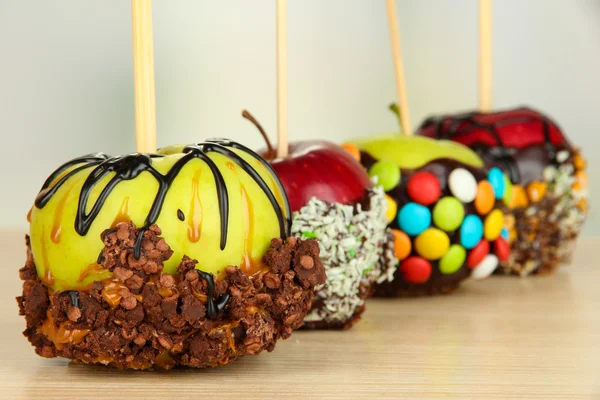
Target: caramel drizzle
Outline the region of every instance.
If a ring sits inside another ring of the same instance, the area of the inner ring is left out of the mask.
[[[198,170],[195,174],[192,181],[192,197],[190,207],[190,217],[188,221],[188,238],[190,242],[194,243],[198,242],[201,236],[202,228],[203,212],[199,189],[199,181],[202,170]]]
[[[130,218],[128,214],[130,196],[123,197],[124,198],[119,211],[112,223],[110,228],[115,228],[118,224],[122,222],[126,222],[130,221]]]
[[[496,155],[492,153],[487,153],[498,161],[502,162],[506,165],[511,182],[516,184],[520,182],[520,174],[515,159],[511,156],[507,146],[503,142],[497,128],[515,123],[525,123],[538,121],[535,116],[522,116],[511,118],[491,124],[486,124],[476,121],[475,117],[483,113],[475,111],[454,116],[436,116],[427,118],[421,125],[419,129],[423,129],[434,124],[436,139],[447,139],[468,134],[474,130],[479,129],[483,130],[489,133],[497,143],[500,150],[500,154]],[[550,138],[550,124],[554,123],[540,114],[538,119],[542,122],[544,138],[544,144],[549,154],[551,159],[555,159],[556,149]],[[446,122],[451,122],[447,129],[443,129]],[[522,110],[535,111],[528,108]],[[471,124],[464,128],[465,123]]]

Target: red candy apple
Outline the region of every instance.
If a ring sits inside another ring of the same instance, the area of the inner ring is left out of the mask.
[[[308,141],[299,141],[290,143],[288,156],[284,158],[276,158],[275,153],[264,131],[253,117],[248,113],[244,111],[243,116],[255,124],[265,138],[268,148],[258,151],[264,158],[269,161],[279,177],[288,196],[292,213],[298,211],[313,197],[326,202],[348,204],[355,202],[365,195],[365,190],[371,186],[370,180],[362,165],[351,156],[349,152],[340,146],[329,142],[320,140]]]
[[[461,115],[434,117],[426,119],[419,129],[418,134],[430,137],[446,138],[448,137],[469,147],[475,144],[480,144],[492,147],[502,145],[519,149],[534,145],[539,145],[549,141],[554,145],[560,145],[567,142],[559,127],[547,117],[536,111],[526,108],[521,108],[512,110],[489,113],[483,113],[475,112]]]

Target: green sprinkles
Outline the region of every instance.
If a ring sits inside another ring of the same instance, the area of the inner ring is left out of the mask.
[[[350,259],[354,259],[355,257],[355,252],[354,248],[353,248],[348,251],[348,256],[349,254]]]
[[[307,232],[302,232],[302,235],[306,238],[313,238],[313,239],[317,237],[317,235],[313,232],[309,231]]]

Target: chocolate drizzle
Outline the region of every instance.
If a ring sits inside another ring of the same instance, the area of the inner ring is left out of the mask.
[[[177,211],[177,216],[180,221],[185,221],[185,216],[183,212],[179,209]]]
[[[229,201],[227,188],[223,177],[218,167],[206,153],[213,152],[223,155],[231,159],[247,173],[263,191],[269,200],[278,218],[281,237],[285,239],[289,234],[291,223],[291,214],[289,206],[286,200],[284,212],[267,184],[252,166],[230,148],[241,150],[255,158],[272,174],[273,179],[281,193],[285,193],[282,185],[274,171],[269,164],[254,152],[238,143],[222,139],[212,139],[205,142],[186,146],[183,150],[184,156],[179,159],[164,176],[152,166],[151,159],[165,156],[158,154],[133,154],[115,157],[110,157],[102,153],[93,154],[74,159],[58,168],[44,183],[34,205],[41,209],[70,177],[87,168],[95,167],[84,182],[81,190],[75,222],[75,231],[82,236],[86,235],[111,193],[120,182],[134,179],[144,172],[149,173],[160,185],[146,219],[144,226],[140,229],[134,250],[135,258],[140,257],[143,232],[151,225],[156,223],[171,185],[183,167],[192,159],[199,159],[205,162],[211,170],[216,184],[221,223],[220,247],[222,251],[226,247],[229,215]],[[92,191],[100,181],[111,173],[115,173],[103,189],[91,208],[90,212],[86,213],[89,198]],[[73,168],[53,185],[53,181],[70,169]]]
[[[228,302],[230,298],[230,294],[228,293],[220,296],[215,300],[213,296],[215,288],[214,279],[212,274],[196,269],[199,276],[204,279],[207,285],[207,314],[208,318],[213,320],[217,318],[219,312],[223,311]]]
[[[433,125],[436,139],[450,139],[459,136],[466,135],[477,129],[484,130],[492,136],[499,146],[492,151],[485,151],[485,154],[490,156],[493,160],[506,166],[508,176],[512,182],[517,184],[521,182],[521,176],[515,159],[510,148],[505,145],[497,129],[510,124],[535,122],[539,120],[542,124],[544,140],[544,145],[546,149],[550,160],[554,162],[557,150],[550,137],[550,126],[552,122],[547,118],[540,114],[528,116],[516,116],[492,123],[487,124],[477,121],[476,117],[484,114],[476,111],[453,116],[436,116],[427,118],[420,126],[420,130]],[[470,147],[477,151],[482,152],[487,146],[477,143]],[[523,107],[523,110],[534,112],[534,111]],[[446,129],[445,124],[450,122]]]
[[[67,295],[70,297],[70,301],[72,306],[78,308],[80,307],[80,295],[78,291],[71,290],[67,290],[60,293],[60,296],[64,296]]]

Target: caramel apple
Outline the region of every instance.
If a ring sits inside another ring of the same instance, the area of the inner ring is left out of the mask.
[[[438,141],[424,137],[391,134],[351,140],[346,146],[354,153],[359,155],[361,164],[386,192],[388,226],[392,229],[394,254],[400,263],[392,281],[382,282],[376,286],[375,295],[384,297],[426,295],[452,292],[464,280],[470,277],[478,279],[485,278],[493,272],[499,260],[508,258],[508,246],[502,234],[503,216],[500,203],[505,191],[510,191],[510,187],[504,187],[502,193],[494,191],[490,182],[490,174],[494,175],[499,171],[487,171],[478,155],[466,147],[450,141]]]
[[[310,329],[348,329],[357,322],[365,309],[365,299],[371,294],[373,285],[377,282],[385,282],[393,278],[396,265],[389,239],[391,232],[386,229],[386,205],[383,190],[374,186],[359,162],[339,145],[322,140],[290,142],[288,156],[278,158],[261,126],[249,113],[243,112],[244,116],[255,124],[267,142],[267,148],[260,151],[272,166],[281,181],[290,201],[292,216],[291,234],[302,240],[317,238],[320,248],[320,257],[326,271],[327,283],[317,289],[312,309],[305,319],[304,327]]]
[[[562,263],[569,261],[579,233],[587,216],[588,197],[586,163],[579,149],[571,145],[557,124],[543,114],[528,108],[517,109],[488,113],[475,112],[451,116],[432,117],[423,122],[419,133],[427,136],[453,140],[469,146],[481,156],[489,168],[498,168],[506,172],[512,183],[512,193],[506,209],[506,223],[513,256],[498,271],[522,276],[552,272]]]
[[[314,239],[301,240],[289,236],[291,214],[287,197],[277,176],[267,162],[250,150],[232,141],[218,139],[192,145],[168,147],[155,154],[134,154],[112,158],[100,153],[75,159],[61,166],[44,183],[29,215],[30,227],[26,265],[19,271],[23,281],[23,295],[16,300],[28,324],[24,334],[34,346],[37,353],[45,357],[61,356],[82,363],[97,363],[132,369],[169,368],[178,365],[201,367],[225,365],[244,355],[273,350],[277,339],[289,337],[293,329],[300,327],[311,306],[314,286],[324,283],[325,275],[319,257],[319,246]]]

